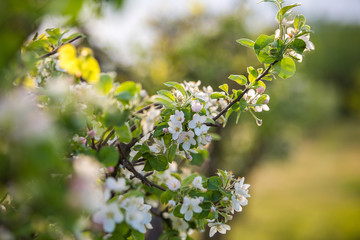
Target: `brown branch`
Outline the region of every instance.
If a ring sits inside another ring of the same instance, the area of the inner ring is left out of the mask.
[[[152,182],[148,179],[146,178],[154,172],[150,172],[144,175],[143,175],[136,170],[133,165],[127,158],[128,153],[130,148],[127,148],[128,145],[125,145],[125,146],[120,143],[121,144],[117,144],[117,146],[119,153],[119,157],[118,162],[115,167],[114,171],[111,175],[115,177],[119,169],[121,163],[123,167],[130,171],[132,174],[133,172],[134,177],[138,178],[144,184],[153,187],[155,187],[163,191],[166,191],[166,189]]]
[[[215,121],[228,111],[235,103],[239,102],[244,95],[249,89],[247,87],[238,97],[227,105],[219,114],[214,117],[213,118],[214,122]],[[270,64],[266,70],[259,76],[254,80],[257,81],[258,81],[262,79],[265,75],[267,75],[270,70],[272,66],[278,62],[278,60],[275,60],[274,62]]]
[[[42,59],[50,56],[56,54],[60,47],[61,47],[66,44],[71,43],[83,37],[84,36],[80,35],[76,37],[63,43],[58,47],[52,51],[44,55],[39,57],[38,59]]]

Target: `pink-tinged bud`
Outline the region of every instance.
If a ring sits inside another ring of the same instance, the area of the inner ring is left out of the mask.
[[[256,91],[259,95],[260,94],[264,93],[265,89],[265,88],[261,86],[262,87],[257,88]]]
[[[112,166],[108,167],[109,174],[110,172],[111,174],[114,170],[114,167]]]
[[[210,209],[211,213],[215,213],[216,211],[216,207],[214,206],[213,205]]]
[[[168,128],[163,128],[163,133],[166,134],[168,133]]]
[[[226,215],[228,216],[228,220],[232,220],[233,218],[233,216],[231,215]]]
[[[200,201],[201,204],[204,200],[204,197],[200,197],[198,198]]]
[[[269,97],[267,97],[263,103],[264,104],[268,104],[269,102]]]
[[[207,135],[205,138],[205,139],[207,142],[211,142],[212,138],[211,135]]]
[[[87,140],[87,139],[83,137],[79,137],[79,142],[83,144],[84,146],[86,144]]]
[[[90,137],[94,137],[95,135],[95,134],[94,130],[90,130],[89,132],[88,130],[88,134]]]
[[[186,159],[190,161],[192,160],[192,156],[190,154],[186,153]]]

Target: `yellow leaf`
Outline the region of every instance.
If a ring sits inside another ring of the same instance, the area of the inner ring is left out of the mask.
[[[82,73],[82,77],[87,80],[87,82],[91,83],[95,83],[99,81],[100,77],[100,67],[97,61],[94,57],[89,57],[82,59],[81,69]]]
[[[80,64],[79,60],[76,55],[76,50],[74,46],[70,44],[66,44],[62,46],[61,46],[58,51],[59,55],[59,67],[65,70],[70,74],[78,76],[81,76]]]

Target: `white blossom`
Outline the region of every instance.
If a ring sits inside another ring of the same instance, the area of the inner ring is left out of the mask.
[[[194,114],[193,118],[189,123],[189,128],[194,129],[196,135],[198,136],[202,134],[207,132],[208,131],[210,127],[204,124],[206,120],[206,116],[201,116],[198,114]]]
[[[203,106],[201,102],[197,100],[195,100],[191,102],[191,107],[192,111],[196,112],[200,112],[202,110]]]
[[[161,140],[159,140],[156,138],[154,138],[155,143],[153,145],[149,146],[150,151],[156,153],[161,153],[159,152],[165,153],[166,151],[166,146],[164,142],[164,140],[162,137]]]
[[[202,208],[199,206],[200,202],[200,199],[196,198],[194,198],[184,197],[183,202],[183,204],[180,210],[180,213],[183,214],[186,221],[190,221],[193,215],[193,212],[198,213],[202,212]]]
[[[168,187],[171,191],[175,191],[179,189],[181,184],[180,185],[180,181],[174,177],[172,177],[168,179],[166,183]]]
[[[149,211],[151,208],[151,206],[147,204],[144,204],[144,199],[140,197],[130,197],[132,198],[127,198],[123,200],[122,201],[120,205],[120,206],[126,210],[126,214],[125,217],[126,222],[135,229],[142,233],[146,233],[146,228],[151,229],[152,229],[151,222],[152,215]]]
[[[116,223],[119,223],[123,221],[124,217],[117,204],[115,203],[111,203],[109,204],[104,204],[93,216],[93,221],[99,224],[102,224],[105,232],[113,232],[115,228]]]
[[[104,196],[105,200],[109,200],[111,196],[111,191],[120,192],[127,190],[129,188],[126,186],[126,182],[124,178],[119,178],[116,180],[112,177],[110,177],[106,179],[105,186]]]
[[[231,199],[232,201],[232,206],[235,211],[240,212],[242,211],[242,206],[246,206],[248,202],[248,201],[245,197],[241,195],[233,194]]]
[[[223,234],[227,233],[225,232],[232,229],[231,228],[229,225],[221,223],[208,223],[209,228],[210,226],[209,236],[212,237],[213,237],[216,232],[218,232],[222,234]]]
[[[192,183],[192,184],[195,188],[205,191],[203,190],[207,190],[203,187],[202,182],[202,177],[200,176],[196,176],[198,177],[195,177]]]
[[[170,117],[170,121],[174,123],[183,123],[184,121],[184,113],[181,111],[176,110],[174,115],[171,115]]]
[[[181,134],[183,130],[182,125],[180,122],[174,122],[170,121],[169,123],[168,121],[169,126],[168,130],[172,135],[172,139],[174,140],[178,139],[179,135]]]
[[[239,181],[234,184],[235,192],[235,193],[239,195],[243,195],[245,197],[250,197],[250,195],[248,193],[248,189],[250,186],[250,184],[244,184],[244,182],[245,178],[243,176]]]
[[[182,146],[184,150],[189,150],[191,146],[192,145],[196,145],[196,142],[194,138],[194,132],[190,130],[186,132],[182,132],[179,136],[177,141],[180,145],[182,142]]]

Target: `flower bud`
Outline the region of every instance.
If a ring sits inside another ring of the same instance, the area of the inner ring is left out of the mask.
[[[94,130],[90,130],[89,132],[88,130],[88,134],[90,137],[94,137],[95,135],[95,134]]]
[[[169,206],[168,204],[169,208],[171,208],[176,206],[176,202],[173,200],[169,200],[168,202]]]
[[[213,205],[210,209],[211,213],[215,213],[216,211],[216,207],[214,206]]]
[[[109,174],[110,172],[111,174],[114,170],[114,167],[112,166],[108,167]]]
[[[87,141],[86,138],[82,137],[78,137],[80,138],[78,139],[80,143],[83,143],[81,144],[85,145]]]
[[[256,91],[259,95],[260,94],[264,93],[265,89],[265,88],[261,86],[262,87],[257,88]]]
[[[186,153],[186,159],[190,161],[192,160],[192,156],[190,154]]]
[[[200,201],[201,204],[204,200],[204,197],[200,197],[198,198]]]
[[[167,134],[168,132],[168,128],[163,128],[163,130],[162,130],[164,134]]]

